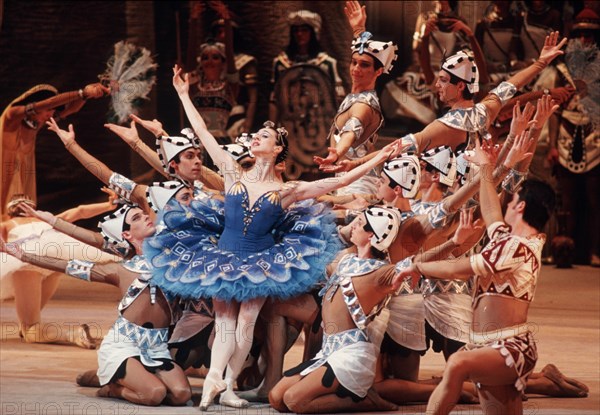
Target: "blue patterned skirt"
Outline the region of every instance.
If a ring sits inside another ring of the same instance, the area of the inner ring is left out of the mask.
[[[211,200],[207,201],[195,201],[188,207],[178,206],[162,213],[159,218],[162,222],[161,231],[144,242],[144,253],[153,265],[153,281],[165,292],[185,299],[212,298],[227,301],[235,300],[241,302],[260,297],[290,298],[307,292],[316,285],[324,281],[326,265],[331,262],[342,247],[338,237],[333,215],[324,203],[305,202],[289,207],[273,229],[275,244],[264,251],[242,255],[220,249],[216,245],[224,225],[224,206],[222,202]]]

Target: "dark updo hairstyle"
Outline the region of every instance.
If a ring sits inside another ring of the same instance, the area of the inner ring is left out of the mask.
[[[288,134],[287,130],[283,127],[275,127],[275,123],[271,121],[267,121],[262,125],[266,128],[273,129],[276,133],[276,144],[282,147],[282,151],[278,154],[276,159],[275,164],[278,164],[282,162],[287,158],[288,150],[288,139],[287,141]]]

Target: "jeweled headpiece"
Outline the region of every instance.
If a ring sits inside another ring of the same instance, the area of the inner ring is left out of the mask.
[[[211,48],[217,50],[223,59],[224,61],[226,58],[226,53],[225,46],[223,43],[219,42],[208,42],[200,45],[199,51],[199,55],[196,59],[199,64],[201,64],[201,56],[204,51]]]
[[[276,159],[276,164],[277,164],[283,161],[287,158],[288,148],[288,139],[287,141],[288,134],[287,130],[283,127],[275,127],[275,123],[271,121],[266,121],[263,125],[264,127],[273,129],[277,132],[277,136],[276,141],[278,145],[282,146],[282,151],[278,155]]]
[[[351,47],[352,53],[358,53],[361,55],[365,53],[378,60],[383,66],[383,73],[389,73],[397,57],[396,53],[397,51],[397,47],[392,41],[384,42],[371,40],[372,34],[369,32],[365,31],[357,38],[352,41],[352,45]]]

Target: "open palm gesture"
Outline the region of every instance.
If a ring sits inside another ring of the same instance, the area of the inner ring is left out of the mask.
[[[364,29],[366,26],[366,21],[367,17],[366,10],[366,6],[361,6],[358,1],[347,1],[344,10],[349,23],[354,32],[359,29]]]
[[[546,65],[548,64],[558,56],[564,54],[564,51],[561,50],[567,41],[567,37],[563,38],[558,44],[559,32],[555,31],[546,36],[544,46],[540,53],[539,60]]]
[[[61,140],[65,146],[69,146],[71,144],[75,142],[75,135],[73,125],[69,123],[68,131],[60,128],[55,120],[52,116],[49,121],[45,122],[49,130],[55,132]]]
[[[176,64],[173,68],[173,85],[179,96],[189,94],[189,77],[187,73],[182,76],[182,68]]]

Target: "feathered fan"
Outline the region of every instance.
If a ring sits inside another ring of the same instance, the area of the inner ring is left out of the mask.
[[[137,113],[137,109],[141,106],[142,100],[147,99],[156,81],[155,73],[157,66],[148,50],[125,41],[120,41],[114,45],[114,55],[109,58],[105,72],[99,75],[101,82],[111,88],[111,100],[108,118],[112,122],[121,124],[127,120],[130,114]]]

